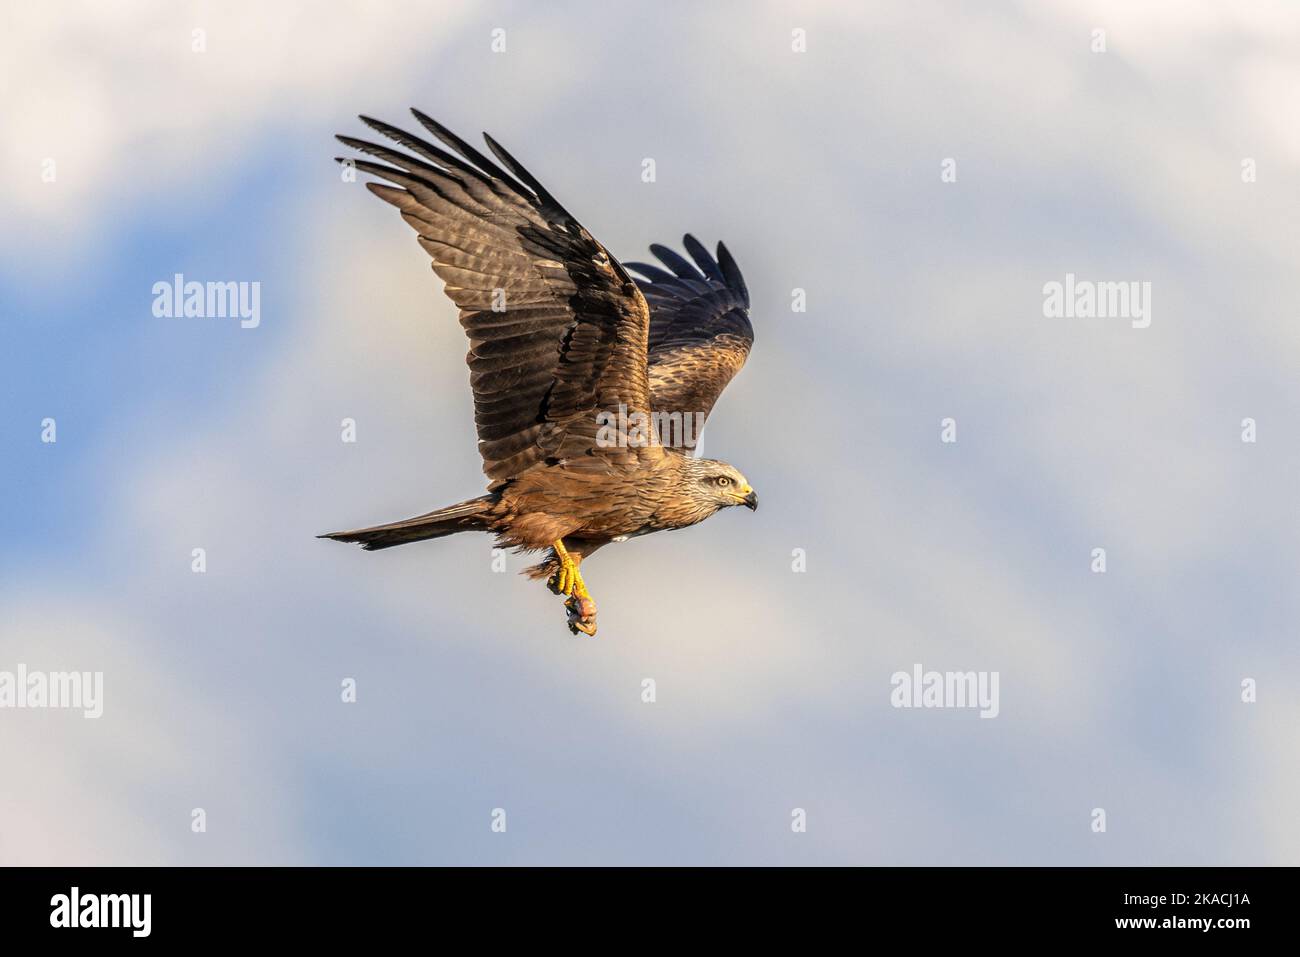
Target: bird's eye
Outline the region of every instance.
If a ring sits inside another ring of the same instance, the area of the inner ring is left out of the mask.
[[[731,484],[731,479],[726,476],[720,476],[715,479],[717,484],[721,487],[725,487]]]

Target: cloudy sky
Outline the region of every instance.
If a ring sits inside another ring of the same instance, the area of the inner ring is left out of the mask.
[[[0,361],[0,669],[103,672],[103,713],[0,708],[0,864],[1300,864],[1300,598],[1299,434],[1300,9],[1289,3],[1022,2],[849,4],[160,3],[9,5],[0,33]],[[757,339],[749,364],[714,412],[703,445],[751,478],[764,507],[603,551],[584,571],[602,611],[599,639],[570,638],[559,601],[534,582],[494,570],[488,538],[463,536],[370,554],[313,536],[413,514],[481,492],[461,329],[407,226],[331,162],[361,112],[407,124],[414,105],[466,135],[489,129],[617,256],[643,260],[648,243],[725,239],[747,276]],[[891,706],[892,674],[922,668],[999,674],[1000,714]],[[261,283],[260,324],[153,316],[153,284],[186,279]],[[1044,285],[1078,279],[1151,284],[1147,329],[1122,318],[1045,317]]]

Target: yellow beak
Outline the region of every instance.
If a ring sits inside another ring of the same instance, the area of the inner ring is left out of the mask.
[[[739,504],[743,504],[752,511],[756,511],[758,502],[756,492],[748,485],[746,485],[735,494]]]

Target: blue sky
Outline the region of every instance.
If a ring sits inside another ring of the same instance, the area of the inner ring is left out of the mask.
[[[285,6],[152,4],[18,11],[0,46],[6,101],[1,253],[0,666],[104,671],[105,715],[0,710],[0,746],[18,772],[0,779],[0,860],[6,863],[1293,864],[1300,858],[1296,572],[1297,255],[1300,143],[1292,123],[1300,18],[1290,5],[1111,3],[712,5],[628,8],[496,4]],[[393,211],[338,175],[334,132],[362,133],[356,112],[404,123],[415,105],[468,136],[487,128],[619,257],[644,260],[648,243],[725,239],[751,288],[756,349],[712,416],[703,445],[746,472],[764,507],[602,551],[584,571],[602,610],[599,639],[570,639],[557,598],[518,575],[494,573],[488,539],[464,536],[369,555],[314,535],[414,514],[481,491],[461,332],[421,250]],[[890,675],[920,662],[928,669],[999,672],[1000,716],[891,708]],[[180,272],[193,279],[262,283],[261,323],[153,318],[151,286]],[[1065,276],[1152,283],[1152,322],[1044,318],[1042,286]],[[58,443],[39,441],[43,418],[57,419]],[[1093,548],[1107,548],[1106,574],[1089,571]],[[342,419],[357,420],[358,442],[340,442]],[[489,830],[492,809],[507,810],[507,833]],[[1244,417],[1258,421],[1258,442],[1240,441]],[[790,831],[793,808],[807,810],[807,833]],[[356,679],[357,703],[339,701],[343,679]],[[940,420],[952,417],[959,440],[941,443]],[[207,573],[191,572],[193,548],[207,550]],[[656,159],[657,182],[640,181],[643,158]],[[1258,682],[1256,703],[1239,700],[1244,678]],[[206,810],[207,833],[191,832],[192,809]],[[792,29],[807,30],[807,52],[791,51]]]

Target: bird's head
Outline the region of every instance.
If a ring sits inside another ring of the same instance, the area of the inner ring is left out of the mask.
[[[701,504],[707,503],[713,510],[742,504],[751,510],[757,509],[757,495],[746,479],[738,470],[726,463],[716,460],[697,458],[687,458],[692,495]]]

